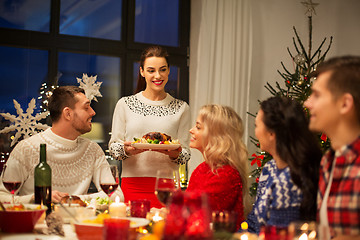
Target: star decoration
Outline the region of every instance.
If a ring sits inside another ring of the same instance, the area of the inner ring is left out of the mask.
[[[97,75],[95,76],[88,77],[87,74],[83,74],[82,80],[81,78],[77,78],[77,82],[81,85],[79,87],[84,89],[86,97],[91,101],[94,99],[96,102],[97,100],[96,96],[98,97],[102,97],[102,96],[99,90],[102,83],[103,82],[97,82],[96,84]]]
[[[308,16],[312,16],[312,12],[313,13],[316,15],[315,7],[320,4],[318,3],[313,3],[312,0],[307,0],[303,2],[300,3],[303,4],[307,9],[308,10],[304,13],[307,14],[309,13],[310,15]]]
[[[22,135],[24,135],[24,139],[29,137],[35,134],[40,130],[46,130],[49,126],[45,124],[38,123],[37,121],[47,117],[49,114],[49,112],[44,112],[36,114],[38,115],[32,116],[35,106],[35,99],[33,98],[28,105],[28,108],[25,114],[23,111],[19,103],[15,99],[13,100],[15,108],[17,111],[18,117],[8,113],[0,113],[4,118],[13,122],[13,125],[6,127],[0,131],[0,133],[5,133],[13,131],[17,131],[14,138],[13,137],[11,144],[11,148],[15,144]]]

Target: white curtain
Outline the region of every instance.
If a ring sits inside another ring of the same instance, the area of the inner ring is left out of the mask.
[[[191,0],[191,7],[190,53],[190,101],[192,125],[194,124],[199,109],[202,105],[213,103],[231,106],[240,116],[244,122],[245,133],[244,138],[245,142],[248,137],[247,128],[248,130],[247,114],[249,103],[249,94],[252,53],[252,35],[251,12],[250,0]],[[189,163],[189,177],[193,170],[202,160],[201,154],[197,150],[193,150],[191,159]]]

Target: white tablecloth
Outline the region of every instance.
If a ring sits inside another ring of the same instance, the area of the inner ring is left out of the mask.
[[[40,234],[38,233],[43,231],[41,230],[47,226],[44,224],[37,224],[34,229],[33,233],[24,233],[12,234],[0,233],[0,240],[78,240],[73,226],[69,224],[64,224],[63,226],[65,234],[65,237],[63,237],[55,235],[48,235]]]

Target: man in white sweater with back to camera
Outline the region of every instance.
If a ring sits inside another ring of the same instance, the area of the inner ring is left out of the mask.
[[[40,144],[44,142],[47,146],[47,162],[50,166],[52,170],[52,202],[57,203],[64,197],[71,195],[78,196],[83,199],[87,198],[106,197],[107,195],[101,190],[100,183],[100,167],[104,165],[109,165],[101,148],[98,144],[79,136],[90,131],[92,126],[91,121],[96,112],[91,108],[89,99],[86,98],[84,90],[75,86],[63,86],[55,89],[49,100],[48,108],[52,122],[52,127],[29,138],[23,140],[18,143],[12,151],[6,164],[7,170],[12,172],[12,174],[22,174],[24,179],[18,192],[15,197],[15,201],[23,203],[30,203],[34,202],[34,168],[39,162],[39,156]],[[0,201],[5,202],[11,202],[11,193],[5,189],[0,179]],[[94,183],[99,192],[87,195],[88,190],[92,181]],[[119,187],[111,197],[120,196],[121,202],[124,199],[122,191]]]

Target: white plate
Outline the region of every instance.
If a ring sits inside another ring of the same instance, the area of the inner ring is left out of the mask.
[[[132,143],[132,147],[133,146],[138,149],[145,149],[162,150],[174,150],[180,147],[180,144],[158,144],[140,143]]]
[[[132,228],[136,228],[145,226],[149,224],[151,222],[147,219],[143,218],[130,217],[125,218],[123,219],[128,219],[132,222],[130,222],[130,227]]]
[[[125,217],[121,218],[121,217],[118,219],[126,219],[130,220],[130,228],[136,228],[148,225],[150,222],[149,220],[144,218],[130,217]],[[75,223],[81,225],[86,225],[98,227],[102,227],[103,225],[104,224],[88,223]]]

